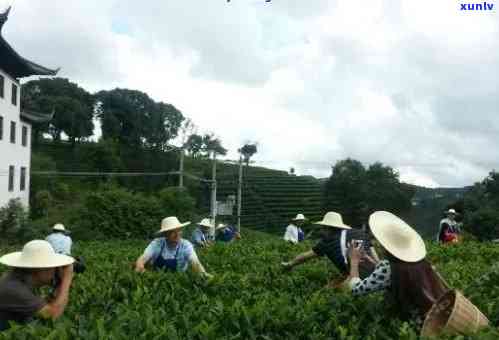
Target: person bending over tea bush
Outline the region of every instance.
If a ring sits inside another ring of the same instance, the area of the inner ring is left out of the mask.
[[[328,212],[321,221],[314,223],[322,227],[320,241],[309,251],[299,255],[289,262],[283,262],[281,265],[285,271],[290,271],[296,266],[315,258],[323,256],[327,256],[342,274],[341,278],[333,280],[328,287],[335,287],[340,285],[348,276],[350,271],[347,256],[348,245],[354,240],[363,246],[362,248],[376,258],[378,258],[370,242],[367,234],[361,230],[357,229],[353,229],[349,226],[343,223],[342,217],[339,213],[333,212]],[[363,261],[361,269],[361,276],[366,277],[373,271],[374,265]]]
[[[50,243],[56,253],[64,255],[71,256],[72,243],[73,243],[71,238],[69,235],[70,231],[66,229],[64,225],[60,223],[58,223],[53,226],[51,234],[47,236],[45,240]],[[75,273],[82,273],[86,270],[86,266],[85,261],[83,257],[75,257],[75,262],[73,265]]]
[[[41,240],[35,240],[27,243],[23,248],[22,252],[16,252],[5,255],[0,258],[0,263],[12,268],[0,279],[0,331],[9,328],[9,322],[26,323],[32,321],[35,317],[56,319],[63,314],[69,299],[69,292],[73,277],[73,264],[74,260],[72,257],[55,253],[52,247],[48,242]],[[61,280],[55,289],[54,296],[47,300],[35,294],[33,290],[39,287],[52,286],[57,272]]]
[[[157,233],[159,237],[155,239],[148,245],[143,254],[136,260],[135,270],[140,273],[144,272],[147,264],[151,264],[154,270],[162,270],[174,272],[185,272],[190,265],[193,271],[209,278],[213,275],[208,274],[199,260],[193,246],[189,241],[182,238],[182,228],[190,224],[190,222],[180,223],[177,217],[173,216],[162,219],[161,228]]]

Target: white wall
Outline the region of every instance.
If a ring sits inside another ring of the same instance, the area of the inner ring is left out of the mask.
[[[0,73],[4,78],[4,97],[0,99],[0,114],[3,118],[3,135],[0,141],[0,207],[5,205],[11,199],[16,198],[20,198],[23,204],[28,207],[29,201],[30,171],[31,145],[31,128],[30,124],[20,120],[20,84],[9,76],[0,68]],[[9,168],[12,164],[15,168],[14,185],[14,190],[10,193],[8,189],[9,177]],[[11,102],[12,83],[16,83],[18,87],[18,98],[16,107]],[[24,191],[20,191],[21,167],[26,167],[26,185]],[[11,121],[16,122],[16,141],[14,145],[10,141],[10,131]],[[22,126],[26,126],[28,129],[27,146],[22,146]]]

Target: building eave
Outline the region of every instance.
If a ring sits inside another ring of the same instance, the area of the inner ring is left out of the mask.
[[[36,112],[35,111],[21,110],[21,119],[30,123],[44,123],[49,121],[53,118],[54,114],[54,110],[53,112],[49,114]]]
[[[4,13],[0,13],[0,67],[6,71],[12,78],[21,78],[36,75],[54,76],[58,73],[59,69],[51,69],[38,64],[24,58],[18,54],[2,36],[2,29],[5,23],[8,19],[8,16],[11,8],[9,7]]]

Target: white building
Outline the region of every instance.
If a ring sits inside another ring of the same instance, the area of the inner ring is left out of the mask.
[[[18,55],[15,51],[4,39],[1,33],[3,26],[7,20],[10,8],[5,12],[0,14],[0,207],[4,206],[10,199],[19,198],[26,207],[29,203],[31,144],[31,124],[50,120],[53,116],[37,113],[22,111],[20,107],[20,78],[36,75],[55,75],[58,70],[51,70],[36,64]]]

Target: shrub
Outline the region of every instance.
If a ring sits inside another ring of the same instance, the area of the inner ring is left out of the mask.
[[[2,238],[10,238],[20,231],[25,225],[28,219],[28,215],[24,207],[19,199],[11,199],[6,206],[0,209],[0,231]]]
[[[499,214],[496,210],[489,207],[485,207],[473,212],[468,216],[466,225],[466,229],[475,235],[478,239],[482,240],[498,238],[499,236]]]
[[[195,212],[196,201],[187,191],[187,190],[175,187],[172,187],[161,190],[158,196],[160,205],[162,209],[165,216],[177,216],[180,220],[184,220],[190,218]]]
[[[162,216],[160,206],[157,199],[153,196],[147,196],[143,194],[131,192],[125,189],[105,185],[104,189],[88,194],[85,200],[81,213],[81,221],[74,227],[76,232],[90,232],[106,236],[119,238],[136,237],[142,238],[147,237],[150,233],[156,229],[160,222]],[[86,229],[82,231],[81,228]]]
[[[31,218],[46,217],[48,214],[49,209],[53,202],[53,198],[51,194],[48,190],[39,190],[34,196],[32,200],[31,207]]]

